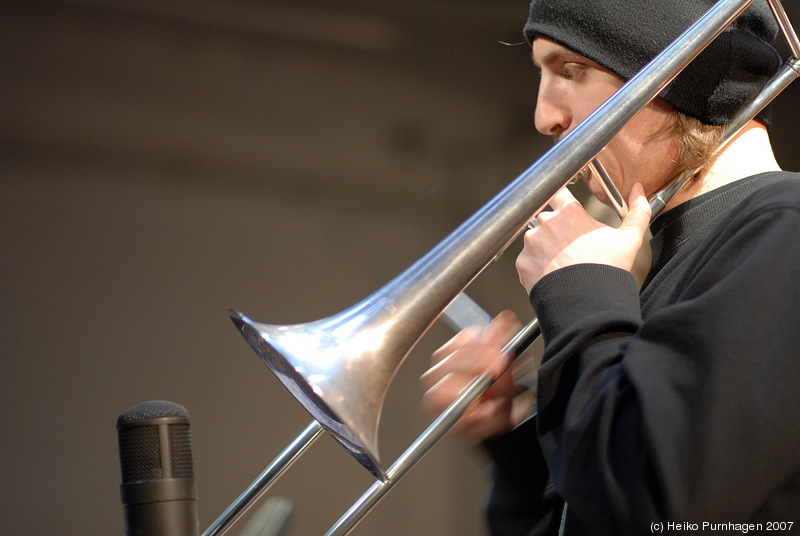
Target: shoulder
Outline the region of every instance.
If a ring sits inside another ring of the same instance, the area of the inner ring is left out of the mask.
[[[767,210],[775,208],[800,208],[800,173],[784,172],[775,172],[765,174],[752,178],[756,183],[764,183],[743,201],[743,205],[753,210]]]
[[[714,227],[746,228],[762,215],[772,220],[777,216],[785,216],[791,219],[800,216],[800,173],[784,172],[780,171],[761,174],[743,179],[724,188],[722,193],[716,195],[706,210],[715,214],[708,220],[715,222]]]
[[[754,176],[748,186],[752,191],[719,215],[714,224],[710,236],[714,251],[727,251],[735,256],[744,255],[751,258],[756,251],[761,252],[755,256],[772,262],[793,257],[800,261],[800,243],[794,237],[800,228],[800,173],[777,172]]]
[[[800,256],[800,242],[791,239],[800,228],[800,173],[772,172],[757,175],[738,181],[712,195],[708,201],[699,206],[704,219],[702,225],[698,224],[687,240],[696,255],[708,255],[717,261],[742,262],[742,256],[751,258],[756,244],[761,250],[770,249],[771,255],[763,251],[762,259],[774,259],[776,255],[788,254],[788,249],[794,249]]]

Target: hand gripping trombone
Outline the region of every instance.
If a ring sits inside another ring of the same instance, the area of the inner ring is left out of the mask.
[[[450,304],[492,262],[565,185],[601,151],[614,135],[755,0],[721,0],[630,80],[623,87],[508,186],[413,265],[366,299],[338,314],[314,322],[292,325],[272,325],[257,323],[238,311],[230,311],[233,322],[258,355],[314,418],[311,424],[284,450],[202,535],[221,536],[325,430],[377,479],[328,532],[328,536],[347,534],[449,429],[494,380],[487,373],[479,377],[385,470],[378,459],[377,432],[381,408],[392,379],[411,349]],[[779,0],[768,0],[792,56],[759,94],[740,111],[723,136],[720,148],[800,74],[800,43]],[[504,349],[516,360],[540,334],[535,318]],[[682,175],[650,201],[655,218],[692,173]],[[620,214],[625,212],[624,202],[615,207]],[[613,189],[608,198],[622,199]]]

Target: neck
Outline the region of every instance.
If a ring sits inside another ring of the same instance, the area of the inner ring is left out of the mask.
[[[771,171],[779,171],[780,168],[774,156],[768,134],[765,127],[758,121],[750,121],[717,155],[712,166],[705,174],[686,185],[679,191],[667,205],[666,211],[688,200],[732,182],[756,174]]]

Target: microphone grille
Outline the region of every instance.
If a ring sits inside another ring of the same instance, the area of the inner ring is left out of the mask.
[[[172,478],[193,478],[192,450],[188,411],[181,405],[167,401],[157,400],[140,403],[119,416],[117,422],[122,478],[123,484]],[[168,452],[163,451],[165,444],[168,445]]]
[[[137,423],[154,419],[167,418],[189,418],[189,414],[187,409],[179,404],[173,402],[162,400],[153,400],[140,403],[129,409],[119,416],[117,423],[118,426],[130,423]]]
[[[174,478],[193,478],[193,464],[191,438],[189,423],[185,424],[177,424],[169,426],[170,459],[172,476]]]

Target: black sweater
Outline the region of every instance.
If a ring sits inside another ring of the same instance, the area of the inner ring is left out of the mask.
[[[652,226],[653,264],[640,293],[631,273],[607,266],[586,264],[563,268],[544,277],[533,289],[530,299],[542,326],[545,346],[537,393],[538,415],[511,432],[486,443],[496,465],[487,512],[493,535],[556,534],[559,526],[564,496],[568,504],[565,534],[645,534],[659,528],[688,531],[738,534],[766,531],[768,522],[793,523],[789,532],[800,532],[800,232],[800,174],[768,173],[742,180],[698,197],[660,216]]]

